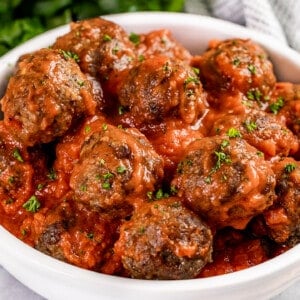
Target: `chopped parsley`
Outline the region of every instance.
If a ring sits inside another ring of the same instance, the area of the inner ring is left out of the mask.
[[[57,176],[55,171],[52,167],[49,171],[49,174],[48,172],[47,177],[51,180],[55,180]]]
[[[246,94],[246,97],[250,100],[256,101],[260,102],[262,95],[261,91],[258,89],[253,89],[249,90]]]
[[[244,125],[248,132],[251,132],[257,129],[257,125],[255,121],[247,120],[244,122]]]
[[[230,138],[237,138],[242,136],[239,130],[235,128],[231,127],[232,128],[229,128],[227,132],[227,136]]]
[[[232,62],[234,66],[239,66],[241,62],[239,58],[234,58],[234,60]]]
[[[141,62],[143,62],[145,59],[144,55],[139,55],[138,57],[138,61]]]
[[[285,164],[284,170],[286,173],[290,173],[294,171],[296,168],[296,164],[294,163],[290,163],[286,165]]]
[[[105,33],[102,40],[105,42],[111,41],[112,39],[112,37],[110,35],[106,34]]]
[[[84,129],[85,133],[89,133],[91,130],[91,126],[90,125],[86,125]]]
[[[212,169],[215,171],[219,169],[220,169],[221,165],[225,163],[228,164],[232,163],[231,162],[231,159],[229,155],[221,151],[215,151],[214,153],[215,155],[217,160],[214,168]]]
[[[184,82],[184,86],[186,89],[186,87],[189,83],[193,83],[198,85],[199,83],[200,85],[200,82],[198,78],[197,77],[193,77],[191,76],[187,78]]]
[[[249,66],[247,67],[251,74],[254,75],[256,74],[256,68],[253,64],[249,64],[251,65],[247,65]]]
[[[102,188],[107,190],[111,188],[111,184],[109,182],[105,182],[103,183],[102,184]]]
[[[121,165],[117,167],[117,172],[118,174],[122,174],[126,172],[127,168],[124,166]]]
[[[17,148],[16,147],[13,151],[13,156],[16,160],[20,162],[24,162],[24,161],[20,153],[20,150]]]
[[[269,109],[270,109],[272,113],[277,114],[284,105],[284,101],[283,96],[282,98],[281,96],[277,98],[276,102],[275,102],[271,104],[270,103]]]
[[[26,211],[35,213],[36,212],[38,211],[41,205],[38,199],[35,195],[32,195],[28,200],[28,201],[23,204],[23,208],[27,209],[26,210]]]
[[[136,46],[140,44],[140,35],[137,34],[133,32],[131,32],[129,36],[129,40],[135,45],[136,45]]]
[[[108,129],[108,125],[105,123],[103,124],[102,125],[102,130],[105,131]]]
[[[79,56],[77,54],[70,51],[66,51],[61,49],[59,51],[63,56],[65,60],[73,59],[76,63],[79,63],[80,61]]]

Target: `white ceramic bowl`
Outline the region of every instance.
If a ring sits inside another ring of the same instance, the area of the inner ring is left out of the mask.
[[[159,300],[206,299],[213,300],[220,299],[224,300],[261,299],[268,299],[278,294],[300,278],[300,245],[275,258],[257,266],[244,270],[229,274],[209,278],[175,281],[155,281],[137,280],[105,275],[81,269],[54,259],[45,255],[26,245],[17,239],[0,226],[0,263],[14,276],[23,283],[41,295],[49,299],[86,299]],[[167,28],[171,30],[176,38],[193,53],[200,53],[205,50],[210,39],[223,39],[233,37],[250,38],[259,43],[267,50],[275,66],[275,70],[278,80],[296,82],[300,83],[300,55],[269,37],[233,24],[211,18],[188,14],[160,13],[132,13],[128,14],[113,15],[105,17],[123,26],[129,32],[141,33],[160,28]],[[0,93],[4,91],[8,76],[12,70],[17,58],[22,54],[43,47],[49,46],[56,38],[69,30],[69,26],[62,26],[37,37],[16,48],[6,55],[0,58]]]

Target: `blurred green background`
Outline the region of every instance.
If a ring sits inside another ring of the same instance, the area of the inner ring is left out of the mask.
[[[83,1],[75,0],[0,0],[0,56],[12,48],[21,43],[44,31],[69,22],[86,18],[107,14],[123,12],[142,11],[182,11],[184,6],[184,0],[93,0],[87,0]]]

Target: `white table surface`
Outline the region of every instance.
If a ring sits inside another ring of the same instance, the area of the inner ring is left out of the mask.
[[[0,266],[0,300],[45,300],[43,298],[32,291],[26,287],[18,281],[7,272]],[[288,289],[276,297],[272,298],[272,300],[296,300],[300,299],[300,281],[299,281]]]

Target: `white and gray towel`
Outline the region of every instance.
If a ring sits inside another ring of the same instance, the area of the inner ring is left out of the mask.
[[[281,41],[300,52],[300,0],[186,0],[185,7],[185,11],[187,12],[205,15],[209,15],[236,23],[262,32],[271,35]]]

